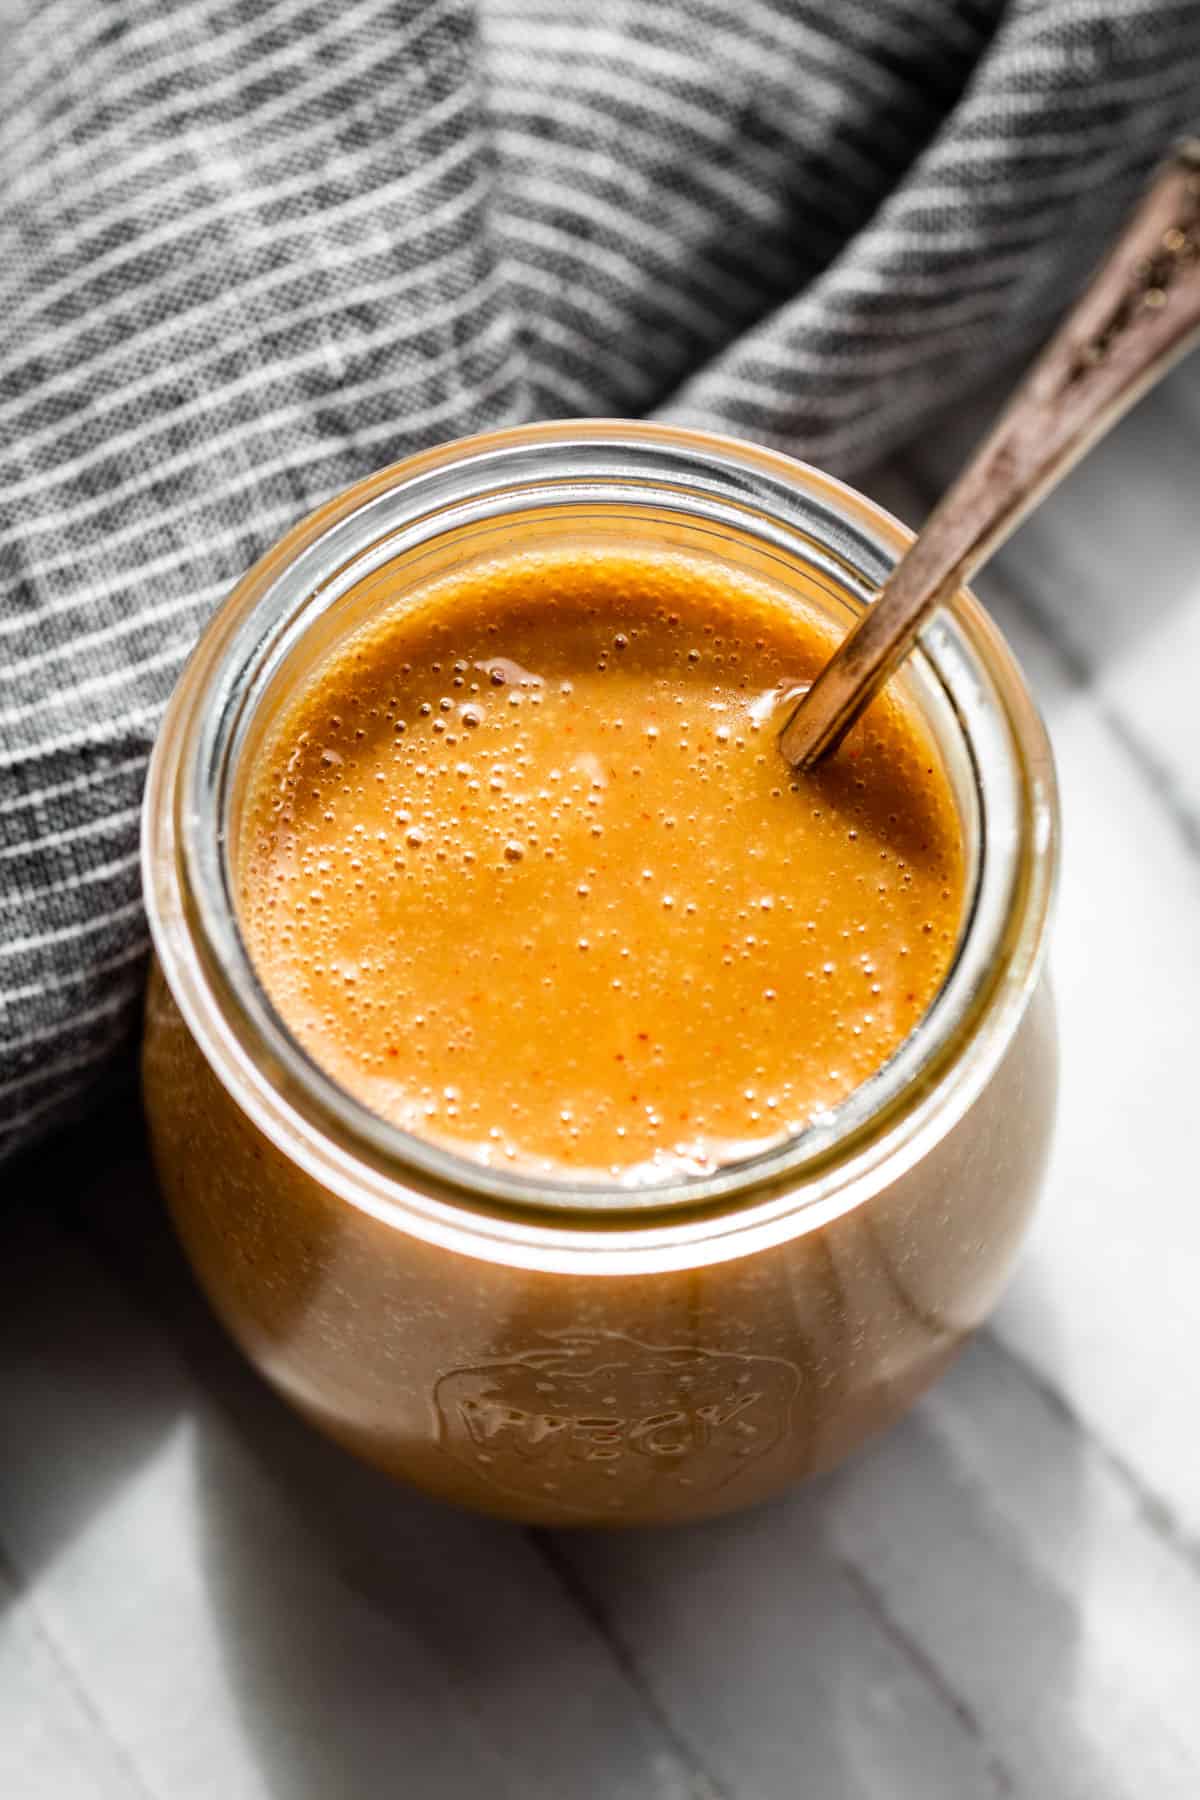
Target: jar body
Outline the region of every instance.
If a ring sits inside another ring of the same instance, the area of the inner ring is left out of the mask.
[[[387,1126],[308,1060],[265,994],[241,936],[229,844],[236,842],[240,783],[264,719],[328,646],[374,607],[383,576],[409,589],[495,543],[663,543],[771,576],[848,624],[903,552],[909,534],[867,501],[818,472],[749,446],[652,425],[576,420],[446,446],[371,478],[303,522],[245,578],[203,637],[169,705],[148,778],[142,843],[147,909],[158,955],[147,1004],[143,1086],[155,1159],[180,1237],[213,1304],[259,1370],[308,1418],[366,1460],[445,1499],[538,1525],[668,1523],[735,1509],[835,1463],[902,1413],[995,1304],[1030,1213],[1050,1138],[1056,1081],[1052,1008],[1042,972],[1057,845],[1055,786],[1046,738],[1011,654],[969,593],[953,597],[900,673],[947,762],[973,873],[954,964],[927,1012],[895,1054],[829,1121],[715,1173],[643,1191],[538,1181],[480,1167]]]
[[[448,1501],[542,1526],[663,1523],[699,1518],[756,1502],[803,1476],[828,1468],[901,1414],[934,1379],[997,1300],[1036,1196],[1053,1122],[1056,1063],[1052,1008],[1044,977],[1005,1056],[969,1109],[926,1155],[869,1200],[809,1230],[799,1207],[793,1236],[746,1257],[642,1274],[535,1271],[458,1253],[345,1204],[256,1127],[209,1068],[156,968],[148,993],[144,1063],[145,1099],[158,1173],[182,1242],[215,1308],[261,1373],[310,1420],[367,1461]]]

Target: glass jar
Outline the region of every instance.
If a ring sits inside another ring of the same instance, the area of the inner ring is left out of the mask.
[[[246,576],[206,632],[174,692],[150,768],[144,816],[144,884],[158,961],[149,989],[144,1057],[145,1100],[157,1167],[180,1237],[215,1307],[258,1368],[312,1421],[368,1461],[449,1500],[539,1524],[672,1521],[739,1507],[834,1462],[909,1406],[984,1318],[1006,1278],[1035,1196],[1051,1130],[1055,1082],[1054,1026],[1042,972],[1057,845],[1056,791],[1046,737],[1012,654],[966,591],[932,621],[901,675],[947,761],[968,849],[969,898],[952,969],[925,1017],[887,1065],[826,1119],[783,1145],[711,1173],[637,1189],[511,1175],[464,1159],[388,1125],[335,1085],[293,1039],[256,978],[239,931],[230,862],[249,759],[280,697],[378,602],[489,549],[559,540],[684,545],[694,554],[773,573],[847,625],[883,579],[910,534],[862,496],[813,469],[741,443],[652,425],[588,421],[514,429],[442,447],[371,477],[301,523]]]

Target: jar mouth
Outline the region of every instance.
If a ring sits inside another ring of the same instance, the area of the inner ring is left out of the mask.
[[[814,578],[849,622],[879,586],[912,534],[853,490],[810,467],[729,439],[621,421],[578,421],[466,439],[382,471],[300,524],[246,576],[203,637],[169,705],[147,783],[143,843],[147,903],[157,952],[177,1004],[210,1064],[259,1126],[324,1184],[385,1217],[486,1221],[662,1231],[737,1211],[852,1204],[862,1182],[922,1153],[930,1132],[942,1135],[981,1088],[1014,1033],[1039,972],[1054,865],[1056,802],[1046,737],[1011,656],[975,600],[964,591],[927,626],[903,676],[942,754],[959,804],[970,876],[953,966],[921,1020],[886,1063],[818,1123],[742,1159],[647,1184],[506,1170],[406,1132],[349,1095],[304,1049],[276,1010],[253,965],[239,926],[231,855],[237,783],[265,705],[306,648],[347,631],[352,597],[378,569],[533,515],[565,522],[652,514],[683,534],[707,534]]]

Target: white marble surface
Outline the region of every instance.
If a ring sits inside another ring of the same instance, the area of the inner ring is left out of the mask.
[[[14,1800],[700,1800],[1196,1800],[1200,1786],[1200,358],[1145,405],[1023,532],[981,588],[1022,657],[1047,713],[1062,773],[1067,842],[1053,966],[1061,1012],[1063,1089],[1056,1153],[1037,1227],[995,1322],[912,1417],[845,1470],[750,1516],[668,1534],[530,1534],[447,1512],[361,1471],[292,1418],[238,1361],[194,1294],[159,1216],[132,1122],[114,1121],[112,1166],[98,1167],[93,1138],[66,1143],[10,1182],[0,1221],[0,1796]],[[912,517],[957,455],[948,434],[877,487]]]

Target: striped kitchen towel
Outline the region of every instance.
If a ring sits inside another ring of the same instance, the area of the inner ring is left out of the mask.
[[[146,948],[135,844],[144,765],[165,698],[198,629],[238,575],[291,520],[373,468],[436,440],[538,416],[649,413],[758,438],[840,471],[876,458],[1042,333],[1091,264],[1159,152],[1200,118],[1200,0],[339,0],[6,0],[0,61],[0,1154],[77,1111],[132,1038]]]

